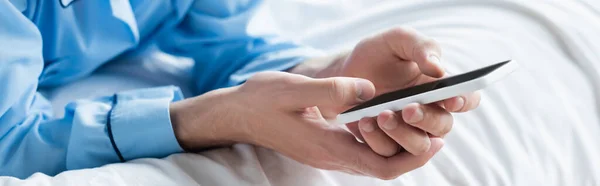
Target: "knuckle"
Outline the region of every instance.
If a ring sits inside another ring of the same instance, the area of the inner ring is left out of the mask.
[[[345,87],[343,86],[344,84],[342,80],[338,78],[331,78],[328,83],[329,83],[328,93],[329,95],[330,101],[334,104],[343,104],[346,99]]]
[[[428,137],[424,137],[428,139],[421,140],[421,142],[420,143],[416,143],[414,147],[415,155],[419,155],[427,152],[429,149],[431,145],[429,141]]]
[[[471,97],[468,97],[471,99],[464,99],[465,101],[465,106],[463,106],[459,112],[465,112],[478,107],[481,100],[480,98],[480,94],[479,92],[475,92]]]
[[[415,29],[411,27],[399,26],[401,27],[398,27],[394,28],[389,31],[389,34],[400,37],[413,37],[417,35],[418,35],[418,31]]]
[[[440,127],[440,131],[438,133],[439,136],[441,136],[449,133],[451,130],[453,126],[453,116],[450,114],[445,114],[447,115],[442,118],[445,118],[443,122],[442,120],[442,126]]]
[[[472,109],[473,105],[472,101],[466,98],[466,96],[461,96],[461,100],[462,98],[464,102],[461,108],[460,108],[455,112],[465,112],[471,109]]]
[[[355,49],[364,49],[362,48],[366,49],[371,46],[370,45],[371,41],[372,42],[371,40],[373,39],[364,39],[360,41],[356,44],[356,46],[357,48]],[[353,52],[352,54],[354,54]]]
[[[430,130],[434,130],[438,122],[436,117],[435,114],[430,114],[428,110],[423,109],[423,115],[422,119],[416,122],[410,122],[412,123],[406,122],[412,125],[416,126],[423,129]],[[433,131],[427,131],[430,132],[435,132]]]
[[[438,55],[442,55],[441,52],[442,52],[441,49],[440,45],[435,39],[431,38],[427,37],[423,43],[423,45],[424,51],[426,47],[426,49],[438,54]]]
[[[444,123],[439,119],[441,119],[440,115],[438,113],[434,112],[433,112],[426,107],[422,107],[423,111],[423,119],[416,124],[422,126],[426,129],[431,130],[427,132],[438,132],[439,129],[440,131],[441,125]]]
[[[427,56],[431,54],[431,52],[436,53],[437,53],[440,51],[437,43],[434,39],[428,38],[424,38],[426,39],[419,40],[418,39],[414,45],[413,52],[414,54],[412,55],[417,55],[420,57],[426,58]]]
[[[427,37],[423,40],[422,45],[425,47],[430,47],[435,48],[439,46],[439,44],[435,39]]]

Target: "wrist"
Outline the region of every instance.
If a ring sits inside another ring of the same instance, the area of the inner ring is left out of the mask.
[[[185,99],[180,101],[172,103],[169,107],[170,117],[171,124],[174,131],[175,136],[181,148],[187,151],[192,150],[192,134],[185,129],[190,128],[185,126],[185,123],[189,121],[186,118],[185,110],[184,108],[186,104],[189,100]]]
[[[170,113],[171,121],[176,138],[182,148],[187,151],[196,151],[212,147],[226,145],[242,141],[245,135],[242,131],[237,131],[235,127],[229,125],[233,122],[226,121],[231,118],[227,116],[227,109],[225,104],[232,100],[226,101],[225,99],[230,97],[237,87],[233,87],[215,90],[196,97],[190,98],[170,104]]]

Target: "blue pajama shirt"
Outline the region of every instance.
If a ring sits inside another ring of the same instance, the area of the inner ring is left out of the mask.
[[[179,88],[172,86],[127,91],[92,99],[75,101],[65,106],[65,117],[55,118],[49,101],[40,94],[37,90],[63,85],[89,75],[100,66],[118,57],[134,53],[149,45],[156,46],[168,53],[194,59],[193,75],[195,93],[200,94],[215,89],[240,84],[256,72],[268,70],[286,70],[315,54],[312,50],[277,37],[271,29],[266,29],[267,22],[257,16],[263,2],[258,0],[0,0],[0,176],[11,176],[25,178],[36,172],[54,175],[66,170],[88,168],[145,157],[162,157],[182,151],[174,135],[169,116],[169,103],[183,99]]]

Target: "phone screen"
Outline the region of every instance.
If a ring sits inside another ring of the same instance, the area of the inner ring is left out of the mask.
[[[461,74],[452,76],[423,84],[383,94],[343,112],[344,113],[350,112],[366,108],[377,105],[396,100],[431,91],[473,80],[486,75],[500,67],[508,63],[510,60],[502,62]]]

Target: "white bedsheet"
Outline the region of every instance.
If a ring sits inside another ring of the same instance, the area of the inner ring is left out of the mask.
[[[314,0],[309,3],[297,1],[292,2],[299,6],[289,7],[278,1],[271,2],[271,10],[289,16],[278,16],[276,20],[284,33],[295,36],[305,43],[324,50],[335,51],[351,48],[359,39],[390,27],[400,25],[412,26],[438,40],[443,45],[443,64],[450,73],[458,73],[510,58],[517,60],[522,68],[508,78],[485,90],[480,108],[470,113],[456,115],[455,127],[446,140],[446,145],[430,163],[395,180],[385,181],[310,168],[266,149],[243,144],[197,154],[176,154],[163,159],[143,159],[91,169],[64,172],[54,177],[36,174],[25,180],[4,177],[0,178],[0,185],[238,185],[600,185],[600,55],[600,5],[587,2],[559,1],[538,1],[516,2],[494,1],[427,2],[373,1],[336,1],[346,3],[342,8],[333,10],[328,9],[326,1]],[[120,90],[158,85],[167,83],[143,78],[118,75],[108,68],[85,80],[48,93],[58,108],[68,100],[83,97],[73,90],[95,87],[106,91],[97,94],[105,94]],[[132,84],[119,86],[98,83],[123,78],[131,79]],[[159,69],[150,67],[145,70],[167,73],[180,72],[181,68]],[[295,15],[306,15],[301,21],[289,22]],[[160,56],[154,56],[144,61],[163,60]],[[318,13],[308,15],[303,12],[308,10]],[[338,19],[334,25],[324,24]],[[173,75],[174,80],[183,80]]]

